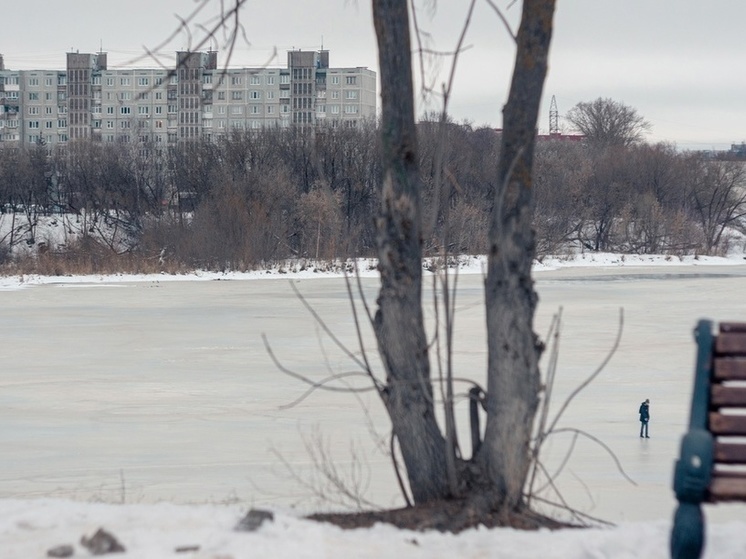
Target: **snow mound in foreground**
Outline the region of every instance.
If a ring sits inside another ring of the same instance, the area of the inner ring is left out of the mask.
[[[591,558],[667,559],[670,521],[646,523],[625,523],[612,528],[576,529],[529,532],[510,529],[473,529],[458,535],[407,531],[380,524],[368,529],[344,530],[331,525],[305,520],[287,512],[274,512],[274,521],[266,521],[256,532],[238,532],[233,529],[246,512],[246,506],[230,505],[177,505],[168,503],[119,505],[79,502],[55,499],[23,500],[0,500],[0,556],[6,559],[23,559],[46,556],[48,550],[66,544],[74,547],[74,557],[88,556],[89,552],[80,544],[81,536],[91,537],[100,527],[113,535],[127,550],[113,556],[123,559],[161,559],[167,557],[188,557],[192,559],[235,559],[269,557],[276,559],[367,558],[394,557],[401,559],[537,558],[546,559]],[[708,525],[705,558],[733,559],[746,557],[746,521]]]

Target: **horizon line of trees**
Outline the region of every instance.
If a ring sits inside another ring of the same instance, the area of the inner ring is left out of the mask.
[[[35,225],[44,213],[74,214],[83,220],[83,236],[105,223],[128,237],[126,246],[110,244],[110,250],[148,257],[160,253],[188,268],[249,269],[261,263],[296,257],[326,259],[373,255],[375,251],[375,224],[382,178],[380,140],[375,124],[362,127],[311,131],[290,128],[235,132],[218,142],[196,141],[167,147],[78,141],[48,154],[46,146],[0,150],[0,218],[14,221],[0,241],[0,263],[10,261],[13,245],[45,242],[35,236]],[[571,245],[587,250],[631,253],[716,254],[729,250],[728,228],[746,231],[746,172],[743,162],[716,160],[702,154],[678,152],[672,144],[644,144],[641,133],[648,125],[633,110],[612,100],[577,105],[570,114],[586,123],[600,117],[599,134],[586,127],[584,142],[543,141],[537,144],[534,162],[534,198],[538,256],[560,253]],[[451,124],[445,128],[444,180],[451,184],[447,196],[437,191],[437,150],[443,134],[436,116],[425,117],[417,127],[423,194],[425,254],[486,253],[491,205],[497,184],[500,135],[492,129]],[[604,120],[616,107],[619,137]],[[438,240],[448,238],[451,246],[441,247]]]

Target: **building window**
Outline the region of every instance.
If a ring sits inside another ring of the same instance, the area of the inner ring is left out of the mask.
[[[106,112],[108,114],[113,115],[114,113],[114,107],[112,106],[108,106]]]
[[[155,114],[162,114],[162,106],[156,106],[155,109]]]
[[[123,86],[130,86],[131,84],[130,78],[122,77],[124,78],[120,78],[120,85]]]
[[[318,105],[317,104],[316,111],[318,113],[325,113],[326,111],[326,106],[322,104]]]
[[[120,128],[124,129],[129,128],[130,128],[130,122],[127,120],[122,120],[124,121],[120,121]]]
[[[29,101],[38,101],[39,99],[39,94],[35,92],[29,92],[28,97]]]
[[[252,75],[250,79],[250,84],[253,85],[259,85],[261,84],[261,80],[259,76],[253,75]]]
[[[28,81],[28,85],[31,86],[37,86],[39,85],[39,81],[38,78],[29,78]]]
[[[53,112],[53,107],[49,106],[48,106],[46,107],[45,108],[45,114],[51,115]]]
[[[274,76],[267,76],[266,79],[266,84],[269,85],[273,85],[275,84],[275,80]]]
[[[107,78],[106,81],[106,86],[111,87],[115,86],[114,85],[114,78]]]
[[[101,77],[99,76],[93,76],[92,79],[92,85],[101,85]]]
[[[121,108],[120,106],[120,114],[124,115],[128,115],[131,114],[131,107],[126,106],[122,106]]]
[[[218,94],[218,100],[225,100],[226,98],[225,92],[223,91],[219,91]]]
[[[344,110],[345,114],[357,114],[358,112],[358,106],[356,105],[345,105]]]
[[[242,114],[243,114],[243,107],[241,106],[235,106],[231,107],[231,114],[237,115]]]
[[[138,106],[138,114],[143,115],[148,115],[149,113],[149,107],[147,106]]]
[[[346,84],[349,85],[356,85],[357,83],[357,76],[346,76]]]
[[[261,98],[261,92],[257,91],[251,91],[250,94],[250,99],[252,99],[256,100]]]
[[[356,90],[349,90],[347,91],[346,92],[346,99],[351,99],[349,100],[357,99],[358,97],[358,91]]]
[[[232,76],[231,79],[231,84],[234,85],[240,85],[242,81],[240,76]]]
[[[168,105],[168,113],[174,114],[177,113],[177,105],[173,104],[175,105]]]
[[[339,105],[332,105],[331,104],[330,109],[331,114],[339,114]]]
[[[275,109],[274,105],[268,105],[267,108],[267,114],[274,114],[275,112],[274,108]]]
[[[331,84],[334,85],[339,85],[340,81],[339,76],[331,76]]]
[[[282,113],[289,113],[290,111],[290,106],[287,104],[283,104],[282,107]]]
[[[242,100],[242,92],[240,91],[233,91],[232,94],[232,99],[235,100]]]
[[[203,83],[206,84],[212,84],[212,74],[204,74],[203,77]]]
[[[331,94],[331,98],[334,99],[339,99],[339,91],[332,91]]]
[[[37,106],[32,106],[28,107],[28,114],[31,115],[35,115],[39,114],[39,107]]]
[[[39,121],[29,121],[29,129],[38,129],[39,127]]]
[[[113,129],[114,127],[114,121],[107,121],[106,124],[106,128],[109,129]]]
[[[119,95],[119,99],[122,100],[131,100],[131,92],[125,91],[126,92],[121,92]]]
[[[53,122],[51,121],[45,121],[45,128],[48,129],[52,129],[53,127]]]
[[[259,106],[255,105],[252,105],[251,108],[251,114],[258,114],[260,113]]]
[[[267,91],[266,94],[266,98],[269,99],[274,99],[275,95],[273,94],[276,92],[272,91]]]
[[[149,78],[145,77],[139,77],[138,80],[138,85],[141,86],[148,86],[149,84]]]
[[[280,77],[280,84],[289,84],[290,82],[290,75],[288,74],[281,74]]]
[[[60,119],[57,124],[58,128],[65,128],[67,127],[67,123],[66,119]]]

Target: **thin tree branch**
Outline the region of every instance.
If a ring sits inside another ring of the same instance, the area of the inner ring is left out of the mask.
[[[569,395],[558,412],[550,426],[548,432],[553,432],[559,420],[571,401],[599,375],[603,370],[617,350],[622,337],[624,319],[623,312],[623,308],[620,308],[619,319],[619,324],[615,341],[607,355],[597,369],[582,383]]]
[[[561,429],[551,430],[547,433],[547,436],[567,432],[576,433],[586,437],[595,442],[604,449],[606,450],[613,460],[622,476],[626,479],[633,485],[637,486],[637,484],[624,470],[619,459],[613,451],[602,441],[596,437],[582,430],[574,428],[559,428]]]
[[[493,9],[503,24],[506,30],[515,43],[517,43],[517,37],[511,28],[506,18],[499,7],[494,4],[493,0],[485,0],[488,5]],[[511,3],[508,8],[514,4]]]
[[[399,464],[395,452],[395,434],[392,429],[390,440],[390,453],[395,473],[400,489],[402,495],[405,500],[407,507],[411,508],[413,505],[408,494],[404,485],[403,479],[401,475]]]

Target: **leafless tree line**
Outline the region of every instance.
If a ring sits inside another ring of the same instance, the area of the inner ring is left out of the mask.
[[[108,248],[147,259],[163,254],[183,268],[247,269],[266,262],[295,257],[324,259],[372,255],[375,249],[374,216],[379,206],[381,175],[379,132],[373,124],[355,129],[329,129],[314,134],[287,128],[236,132],[219,142],[196,142],[160,149],[156,146],[78,142],[49,154],[45,146],[0,151],[0,201],[9,232],[0,242],[7,250],[14,244],[45,242],[33,233],[40,216],[52,213],[76,218],[84,235],[104,225],[125,235],[129,242]],[[571,142],[552,140],[537,143],[534,165],[534,222],[539,256],[561,253],[571,247],[587,250],[643,254],[717,254],[729,249],[728,228],[746,228],[746,175],[743,162],[718,160],[697,153],[682,153],[667,144]],[[441,124],[439,115],[425,116],[417,125],[424,219],[424,254],[486,253],[490,206],[496,189],[500,136],[495,130],[454,123]]]

